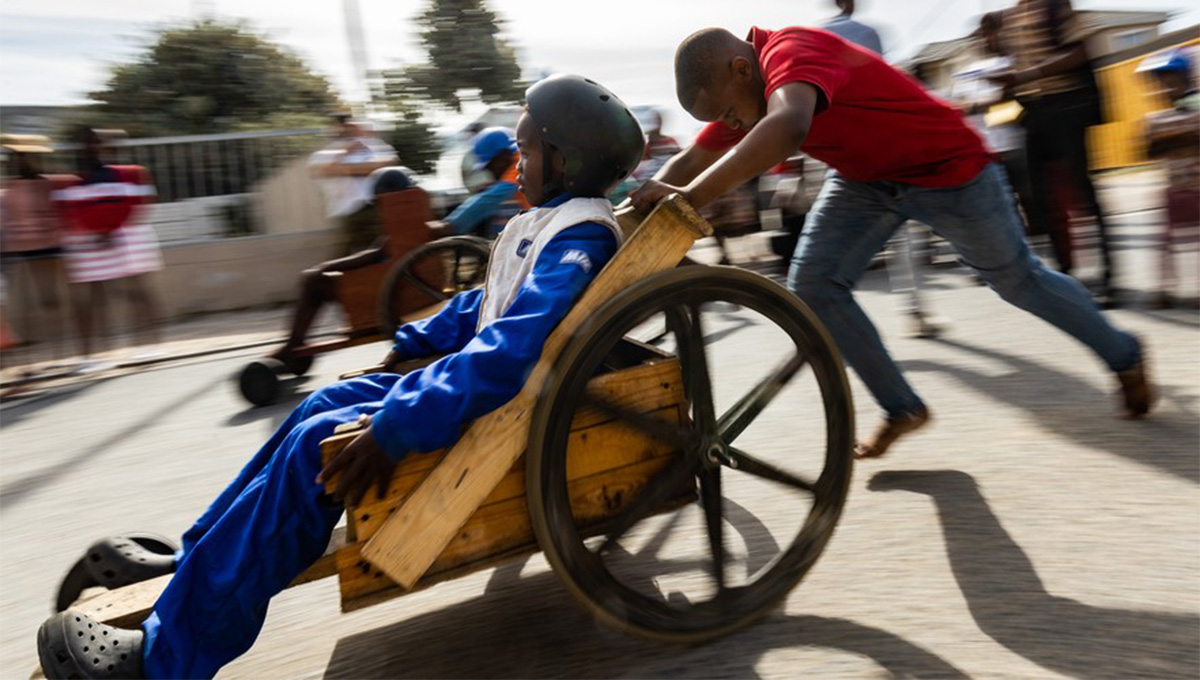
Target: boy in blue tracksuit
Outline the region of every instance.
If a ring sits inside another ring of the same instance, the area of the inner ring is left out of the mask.
[[[175,572],[141,630],[117,630],[72,609],[49,618],[38,632],[39,656],[47,678],[208,677],[251,647],[262,625],[269,601],[321,555],[346,504],[356,504],[374,487],[383,492],[397,462],[411,451],[426,452],[453,444],[465,425],[515,397],[538,358],[546,337],[619,247],[620,231],[605,194],[635,167],[642,153],[643,136],[622,102],[599,85],[576,76],[555,76],[537,83],[526,94],[528,106],[517,128],[521,189],[534,208],[513,218],[495,245],[484,289],[461,293],[434,317],[404,326],[397,332],[390,361],[446,354],[430,366],[404,375],[376,374],[336,383],[311,394],[290,416],[183,537],[183,548],[174,559],[157,556],[118,536],[90,547],[87,562],[118,584]],[[323,469],[319,444],[339,425],[366,417],[371,425]],[[322,481],[334,472],[341,475],[336,494],[327,496]]]
[[[470,197],[447,216],[443,222],[434,222],[430,224],[437,235],[447,234],[464,235],[471,234],[493,239],[516,213],[531,206],[518,189],[517,180],[519,157],[516,139],[512,130],[501,127],[489,127],[478,132],[471,140],[471,155],[475,160],[474,171],[485,170],[495,179],[478,193]]]

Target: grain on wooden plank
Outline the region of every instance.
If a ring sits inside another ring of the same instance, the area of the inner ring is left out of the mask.
[[[521,496],[481,507],[455,535],[431,566],[426,576],[431,578],[450,569],[464,574],[463,568],[474,564],[494,564],[493,558],[499,555],[531,553],[538,549],[530,522],[526,498]],[[667,456],[634,462],[615,469],[609,469],[568,483],[573,516],[581,527],[595,525],[618,514],[673,458]],[[372,566],[361,554],[363,543],[346,546],[338,554],[339,583],[343,602],[356,600],[372,593],[398,586],[379,569]]]

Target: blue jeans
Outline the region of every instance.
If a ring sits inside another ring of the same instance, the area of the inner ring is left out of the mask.
[[[177,569],[143,627],[145,633],[144,664],[147,678],[208,678],[251,647],[263,624],[269,600],[322,555],[343,509],[314,480],[322,467],[320,444],[339,424],[356,420],[360,414],[374,414],[399,375],[376,374],[332,384],[310,395],[289,417],[184,536]]]
[[[926,224],[955,247],[964,263],[973,268],[985,282],[1006,301],[1049,322],[1091,348],[1115,372],[1131,368],[1141,360],[1140,346],[1134,337],[1109,325],[1085,289],[1077,280],[1051,270],[1030,252],[1012,191],[1001,165],[991,162],[971,181],[955,187],[925,188],[894,182],[853,182],[831,171],[810,214],[789,269],[788,287],[812,308],[829,330],[847,363],[855,370],[889,418],[905,417],[925,407],[887,352],[876,329],[853,298],[852,291],[874,255],[882,249],[899,226],[910,218]]]

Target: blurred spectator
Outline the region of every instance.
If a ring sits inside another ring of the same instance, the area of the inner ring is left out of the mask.
[[[1025,218],[1028,234],[1046,237],[1050,233],[1043,216],[1035,207],[1025,150],[1025,131],[1020,121],[1023,111],[1020,105],[991,80],[995,75],[1011,71],[1013,63],[1001,38],[1004,18],[1004,12],[996,11],[985,14],[981,19],[977,35],[982,41],[984,50],[992,56],[976,62],[955,76],[954,99],[961,102],[969,112],[968,119],[984,137],[989,147],[998,153],[1016,193]]]
[[[1165,163],[1168,174],[1168,186],[1165,193],[1167,220],[1161,244],[1160,290],[1155,305],[1164,309],[1173,306],[1171,294],[1176,285],[1174,245],[1183,239],[1195,241],[1200,235],[1200,100],[1191,69],[1191,58],[1181,49],[1172,49],[1146,59],[1138,70],[1152,79],[1156,91],[1170,102],[1171,108],[1150,113],[1146,118],[1146,131],[1149,156]]]
[[[756,231],[759,227],[756,197],[757,181],[751,180],[722,195],[700,210],[700,214],[711,223],[721,256],[718,264],[727,265],[733,264],[727,244],[729,238]]]
[[[0,143],[8,155],[12,175],[5,180],[0,197],[0,257],[5,275],[23,300],[24,332],[32,340],[53,342],[59,350],[58,341],[65,337],[66,320],[63,299],[65,276],[62,259],[62,228],[61,215],[52,203],[53,179],[42,175],[40,157],[52,152],[48,138],[32,135],[4,135]]]
[[[835,0],[835,5],[840,11],[839,15],[825,24],[823,28],[849,41],[872,51],[877,54],[883,54],[882,42],[876,30],[853,19],[852,16],[856,8],[856,0]]]
[[[1069,217],[1073,202],[1082,202],[1081,208],[1093,218],[1098,234],[1103,269],[1100,299],[1107,306],[1113,306],[1113,268],[1107,224],[1089,173],[1086,129],[1102,122],[1101,104],[1093,70],[1084,42],[1089,34],[1089,27],[1079,19],[1069,0],[1021,0],[1004,16],[1001,28],[1002,38],[1015,63],[1011,70],[993,75],[992,79],[1013,94],[1023,107],[1027,154],[1035,220],[1043,220],[1048,226],[1060,270],[1071,274],[1074,263]]]
[[[470,197],[442,221],[433,222],[429,225],[437,236],[471,234],[487,238],[494,238],[512,217],[529,206],[519,188],[517,174],[519,157],[514,132],[508,128],[491,127],[480,130],[471,140],[471,155],[474,160],[474,171],[485,171],[493,179],[480,192]]]
[[[324,262],[303,271],[300,278],[300,293],[289,327],[288,337],[284,344],[269,356],[281,362],[293,373],[301,374],[305,372],[297,362],[311,361],[311,355],[301,358],[295,351],[302,347],[321,307],[337,298],[336,276],[342,273],[374,265],[385,261],[388,257],[388,234],[382,227],[383,222],[374,198],[379,194],[403,191],[414,186],[415,182],[409,169],[398,166],[378,169],[366,178],[373,191],[371,201],[362,209],[372,213],[373,222],[381,225],[380,230],[371,246],[345,257]]]
[[[125,294],[131,303],[135,332],[144,343],[158,343],[159,306],[147,275],[162,269],[163,264],[156,237],[150,225],[138,219],[138,206],[153,199],[154,188],[145,169],[134,165],[109,165],[104,162],[110,151],[110,141],[125,134],[119,130],[98,130],[86,126],[76,129],[76,140],[80,145],[77,183],[55,192],[55,198],[62,206],[67,216],[67,230],[64,235],[67,271],[84,360],[92,356],[93,338],[104,337],[106,330],[108,297],[113,288]],[[98,370],[107,364],[86,360],[84,370]],[[154,351],[143,351],[137,358],[149,357]]]
[[[325,147],[312,154],[309,160],[310,173],[319,179],[325,198],[327,217],[338,222],[343,235],[343,254],[357,253],[371,246],[379,236],[381,228],[377,214],[369,205],[372,195],[370,176],[375,170],[398,164],[398,158],[393,148],[371,134],[364,123],[354,123],[348,114],[339,113],[332,116],[334,123],[334,139]]]
[[[661,112],[652,106],[639,112],[638,121],[642,127],[647,139],[642,161],[635,170],[633,174],[639,182],[654,176],[661,167],[673,156],[680,152],[681,148],[675,139],[662,133],[663,118]]]

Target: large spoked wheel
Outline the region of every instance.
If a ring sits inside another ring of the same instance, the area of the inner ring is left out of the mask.
[[[641,281],[606,304],[564,349],[537,403],[527,460],[527,490],[533,527],[550,564],[573,596],[603,622],[622,631],[661,641],[694,643],[730,633],[772,610],[806,574],[829,541],[846,499],[852,467],[853,406],[844,368],[832,341],[810,310],[784,288],[756,274],[727,267],[679,268]],[[644,436],[669,445],[675,451],[669,462],[604,523],[588,526],[573,509],[567,473],[588,450],[571,437],[571,422],[581,410],[604,413]],[[623,337],[651,337],[662,352],[678,357],[687,402],[682,418],[672,421],[642,413],[588,388],[589,378],[613,365]]]
[[[378,315],[381,330],[387,335],[393,334],[406,317],[431,308],[461,292],[484,284],[491,243],[484,239],[471,236],[456,236],[436,240],[414,249],[395,263],[386,276],[378,301]]]

